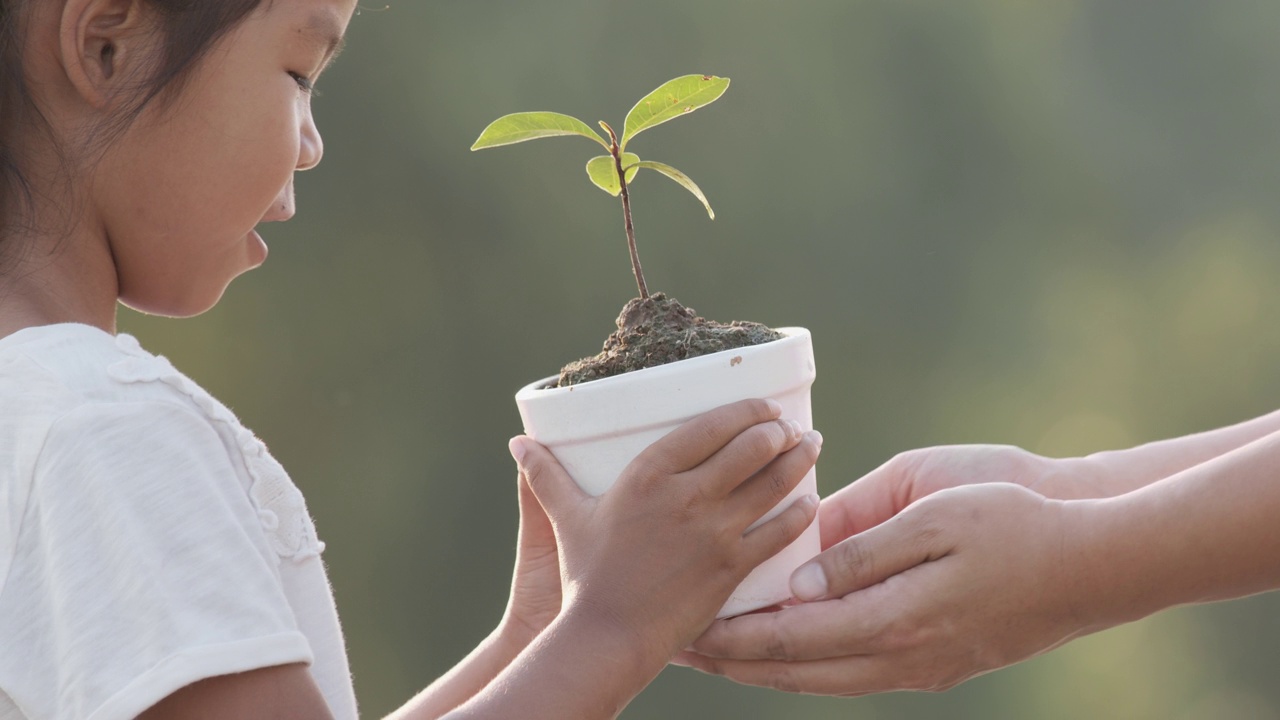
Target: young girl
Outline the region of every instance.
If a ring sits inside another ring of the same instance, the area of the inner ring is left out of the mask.
[[[214,305],[233,277],[262,263],[267,251],[254,226],[293,215],[292,173],[318,165],[323,150],[308,102],[313,83],[340,46],[355,0],[0,0],[0,718],[356,718],[343,642],[316,535],[300,494],[265,448],[229,411],[166,362],[114,332],[117,302],[170,317],[196,315]],[[498,628],[473,653],[395,714],[403,718],[610,718],[709,624],[716,610],[751,568],[796,538],[815,515],[816,498],[807,498],[748,534],[745,529],[792,488],[815,461],[820,440],[779,419],[777,404],[749,400],[713,411],[668,435],[634,462],[607,495],[592,499],[580,492],[546,450],[524,437],[511,441],[519,473],[520,533],[510,604]]]

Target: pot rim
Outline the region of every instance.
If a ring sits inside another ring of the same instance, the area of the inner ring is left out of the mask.
[[[522,387],[516,394],[517,400],[534,396],[547,397],[617,384],[655,379],[691,368],[718,364],[730,356],[752,354],[789,342],[793,343],[810,336],[810,331],[805,327],[790,326],[771,329],[783,334],[782,338],[764,343],[725,350],[628,372],[617,375],[563,387],[547,387],[560,379],[558,374],[545,377]]]

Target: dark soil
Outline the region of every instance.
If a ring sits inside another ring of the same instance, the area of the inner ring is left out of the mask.
[[[651,367],[726,350],[764,343],[783,338],[782,334],[759,323],[736,321],[727,324],[706,320],[674,299],[656,292],[647,299],[633,299],[626,304],[616,322],[618,329],[608,337],[600,354],[571,363],[562,368],[556,387],[562,387],[622,374],[629,371]]]

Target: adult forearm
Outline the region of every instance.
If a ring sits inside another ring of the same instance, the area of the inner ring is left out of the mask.
[[[1130,621],[1172,606],[1233,598],[1280,588],[1280,443],[1280,433],[1275,433],[1121,497],[1074,503],[1081,528],[1067,548],[1066,566],[1088,568],[1077,577],[1081,609],[1094,621],[1092,630]]]
[[[1280,430],[1280,410],[1266,415],[1230,426],[1186,436],[1153,442],[1127,449],[1093,453],[1083,460],[1093,468],[1098,479],[1096,496],[1113,496],[1137,489],[1190,468],[1237,449]]]

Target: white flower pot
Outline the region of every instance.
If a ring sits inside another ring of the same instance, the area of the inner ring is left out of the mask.
[[[805,431],[812,429],[810,388],[816,376],[810,334],[805,328],[781,328],[784,338],[764,344],[715,353],[562,388],[549,388],[558,378],[546,378],[522,388],[515,396],[526,434],[547,447],[579,485],[592,496],[604,493],[632,460],[646,447],[689,419],[724,404],[748,398],[773,398],[782,405],[782,417],[798,421]],[[796,541],[749,573],[716,616],[727,617],[776,604],[790,598],[789,577],[795,568],[821,551],[817,520]],[[802,496],[817,493],[815,472],[811,469],[796,488],[759,521],[770,519]]]

